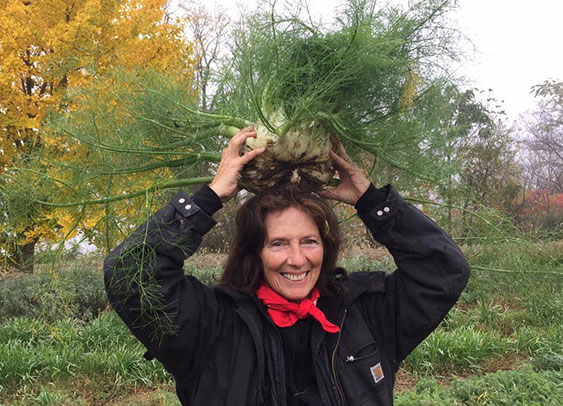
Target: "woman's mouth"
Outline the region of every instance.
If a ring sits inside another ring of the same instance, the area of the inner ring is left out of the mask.
[[[296,282],[302,281],[310,272],[311,271],[306,271],[306,272],[298,274],[283,273],[279,273],[286,279]]]

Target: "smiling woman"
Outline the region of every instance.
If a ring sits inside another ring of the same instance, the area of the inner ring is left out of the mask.
[[[315,286],[319,278],[323,257],[323,244],[317,226],[310,215],[297,208],[291,207],[280,212],[269,213],[265,220],[267,236],[265,244],[260,253],[260,257],[263,263],[264,278],[269,286],[288,300],[297,301],[306,298]]]
[[[333,405],[392,405],[394,378],[401,362],[438,324],[458,298],[468,279],[469,269],[464,256],[446,233],[427,217],[405,202],[391,186],[376,190],[359,168],[350,163],[344,149],[329,153],[340,180],[338,187],[313,194],[287,186],[263,191],[248,199],[237,212],[237,232],[219,285],[207,286],[183,272],[184,259],[196,250],[203,236],[215,224],[211,216],[238,191],[239,174],[243,166],[265,151],[261,148],[239,154],[244,141],[257,135],[253,128],[245,128],[233,137],[224,151],[215,178],[190,198],[182,192],[111,253],[104,265],[108,296],[112,305],[134,334],[148,349],[147,358],[156,357],[176,379],[178,396],[183,405],[263,405],[274,406]],[[340,243],[338,219],[322,198],[330,198],[352,205],[376,239],[387,246],[399,268],[394,273],[366,272],[348,275],[336,265]],[[149,303],[139,292],[152,289],[150,281],[156,281],[156,291]],[[172,322],[172,328],[160,335],[157,328],[163,320]]]
[[[303,193],[293,188],[280,188],[262,192],[248,200],[242,205],[237,214],[237,232],[234,238],[233,245],[220,282],[238,291],[252,293],[264,282],[287,300],[297,301],[307,297],[316,285],[324,296],[334,294],[336,289],[333,283],[340,244],[338,220],[332,211],[322,199],[309,193]]]

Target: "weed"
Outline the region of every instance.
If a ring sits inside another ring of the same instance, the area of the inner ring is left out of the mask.
[[[170,382],[170,378],[157,361],[146,362],[142,357],[143,349],[113,312],[99,316],[93,323],[87,325],[75,320],[61,320],[51,325],[39,326],[36,320],[24,318],[11,321],[10,327],[16,329],[8,339],[0,343],[0,385],[5,388],[15,388],[27,385],[34,385],[74,376],[95,377],[110,387],[117,385],[151,385],[155,382]]]
[[[396,406],[447,406],[556,406],[563,397],[563,255],[560,244],[529,244],[521,242],[470,245],[467,250],[473,269],[469,284],[458,303],[449,313],[441,326],[424,341],[407,359],[404,367],[417,383],[416,388],[396,395]],[[103,312],[106,303],[100,270],[75,263],[59,272],[48,273],[40,269],[39,274],[0,280],[0,405],[20,406],[53,405],[177,406],[178,402],[173,392],[171,378],[157,361],[146,362],[142,357],[144,349],[113,312]],[[395,268],[391,257],[380,255],[362,255],[342,259],[338,264],[351,272],[375,269],[391,271]],[[209,284],[216,283],[221,271],[220,259],[213,256],[212,260],[204,258],[186,262],[186,272]],[[457,374],[466,378],[451,378]],[[494,371],[508,368],[512,371]]]
[[[546,328],[543,328],[535,326],[530,326],[519,329],[514,336],[515,345],[519,351],[535,357],[541,354],[563,353],[563,325],[554,325]]]
[[[449,330],[439,328],[428,337],[408,356],[405,362],[405,367],[417,373],[428,374],[460,373],[462,372],[480,370],[486,360],[503,355],[510,351],[510,343],[495,332],[484,332],[476,330],[473,326],[469,325]]]
[[[199,268],[188,262],[187,262],[185,266],[186,273],[187,273],[195,277],[200,281],[205,284],[213,285],[217,283],[221,275],[222,271],[221,266],[216,266],[208,268]]]
[[[434,378],[428,378],[420,381],[414,391],[402,393],[395,396],[395,406],[512,406],[559,406],[563,395],[563,373],[550,371],[536,372],[529,367],[514,371],[500,371],[482,376],[463,379],[454,379],[449,386],[442,386]]]
[[[0,283],[0,318],[4,319],[8,318],[25,316],[39,318],[50,321],[71,317],[87,321],[96,317],[99,312],[107,307],[107,301],[100,270],[78,267],[58,273],[39,273],[3,279]]]
[[[396,267],[391,257],[384,257],[380,259],[373,259],[369,257],[365,257],[357,256],[358,257],[344,258],[339,260],[338,265],[344,268],[348,272],[368,271],[379,270],[389,272],[393,271]]]
[[[33,406],[78,406],[85,405],[83,401],[58,390],[54,390],[51,388],[47,388],[43,387],[40,391],[38,395],[31,394],[25,397],[25,404]]]

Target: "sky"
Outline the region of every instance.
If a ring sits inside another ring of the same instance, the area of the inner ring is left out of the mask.
[[[474,87],[485,91],[483,98],[492,96],[503,103],[509,124],[519,119],[519,115],[536,108],[537,101],[530,92],[530,87],[550,79],[563,81],[563,0],[458,0],[458,10],[450,16],[468,40],[465,47],[468,58],[459,65],[454,67],[456,73],[467,78],[467,87]],[[343,0],[308,0],[313,16],[321,18],[326,22],[330,22],[332,10],[340,4]],[[206,4],[211,8],[213,3],[218,4],[230,11],[233,16],[237,16],[237,0],[217,0]],[[410,0],[388,0],[393,3],[408,4]],[[253,0],[245,0],[245,4],[250,4]]]
[[[493,89],[492,94],[499,100],[504,100],[505,109],[510,120],[517,120],[519,115],[536,107],[536,100],[530,92],[530,87],[550,79],[563,81],[563,3],[559,0],[460,0],[457,17],[461,31],[465,33],[477,49],[472,60],[466,61],[459,70],[474,80],[475,86],[481,89]]]

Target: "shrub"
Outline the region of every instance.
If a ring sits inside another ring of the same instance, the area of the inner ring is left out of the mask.
[[[446,372],[462,372],[481,369],[486,360],[505,355],[509,352],[510,343],[502,338],[499,334],[493,331],[489,332],[482,332],[477,330],[472,326],[463,326],[449,330],[440,328],[435,331],[420,344],[406,359],[406,367],[418,373],[429,374],[438,374]]]
[[[4,319],[8,318],[25,316],[33,318],[38,317],[51,321],[66,317],[70,317],[88,321],[96,317],[102,309],[107,308],[107,300],[103,285],[103,279],[100,271],[91,266],[75,266],[69,270],[50,272],[41,272],[34,274],[10,277],[0,281],[0,318]]]
[[[221,266],[207,267],[198,267],[188,262],[187,262],[185,266],[185,272],[195,277],[201,282],[205,284],[212,285],[216,284],[220,278],[222,271]]]
[[[171,384],[171,378],[164,370],[161,364],[156,361],[147,362],[142,356],[144,349],[114,312],[105,312],[90,323],[86,324],[78,320],[59,320],[52,324],[29,318],[12,318],[0,328],[0,388],[4,387],[10,392],[25,385],[35,385],[60,379],[83,376],[93,378],[107,387],[114,385],[141,385],[150,386],[157,382]],[[0,389],[0,405],[2,401]],[[47,394],[41,396],[52,396]]]
[[[558,406],[563,396],[563,373],[555,371],[534,372],[529,366],[516,371],[500,371],[479,377],[471,377],[467,379],[455,379],[449,387],[440,386],[437,380],[428,378],[420,381],[415,390],[395,395],[395,406],[525,406]]]

